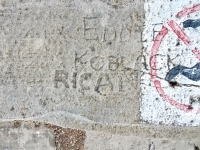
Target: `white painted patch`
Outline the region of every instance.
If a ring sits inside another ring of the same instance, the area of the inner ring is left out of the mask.
[[[181,40],[178,45],[178,36],[174,33],[168,23],[171,20],[173,20],[183,28],[183,21],[190,19],[200,19],[200,11],[191,14],[184,17],[178,18],[176,16],[177,13],[187,8],[193,7],[195,5],[200,4],[199,0],[171,0],[160,0],[152,1],[146,0],[145,7],[145,13],[146,17],[144,30],[143,35],[144,54],[146,59],[147,68],[143,68],[144,75],[142,76],[141,93],[141,108],[140,106],[141,116],[142,120],[147,122],[159,124],[172,124],[186,126],[200,126],[200,81],[193,81],[184,76],[180,74],[176,76],[173,80],[178,82],[179,86],[172,87],[165,79],[166,74],[174,67],[178,65],[182,65],[188,67],[192,67],[200,61],[196,57],[192,52],[193,49],[196,48],[200,50],[200,27],[195,28],[191,28],[191,27],[183,29],[186,34],[191,40],[192,42],[190,46],[186,46]],[[150,57],[153,43],[154,43],[153,37],[155,37],[162,28],[163,25],[168,29],[168,33],[162,41],[157,54],[157,76],[155,79],[151,79],[150,74]],[[163,99],[167,96],[180,104],[185,104],[193,107],[193,110],[189,112],[180,109],[178,105],[174,106],[172,101],[170,105],[169,100]],[[161,96],[159,92],[156,89],[154,83],[155,80],[161,81],[160,82],[165,95]],[[191,105],[190,101],[191,97],[193,97],[194,101]]]

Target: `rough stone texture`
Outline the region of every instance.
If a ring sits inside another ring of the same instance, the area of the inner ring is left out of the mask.
[[[186,141],[189,139],[194,142],[195,142],[199,141],[200,135],[200,127],[192,127],[167,125],[141,124],[134,124],[130,125],[126,124],[127,125],[121,124],[112,124],[96,122],[87,119],[83,117],[75,116],[67,114],[62,113],[64,112],[59,112],[54,118],[55,114],[51,114],[38,117],[39,118],[28,118],[30,119],[34,119],[42,121],[43,120],[50,123],[62,126],[66,126],[70,128],[76,128],[81,129],[87,131],[92,131],[105,132],[118,135],[127,136],[131,135],[136,136],[143,138],[147,138],[154,139],[154,138],[169,139],[180,141]]]
[[[152,46],[154,31],[158,33],[159,27],[150,26],[147,31],[144,25],[144,15],[147,23],[147,16],[144,12],[144,2],[146,12],[148,12],[148,4],[152,2],[152,9],[157,1],[125,0],[0,0],[0,104],[0,124],[2,131],[0,131],[2,149],[20,149],[21,145],[28,149],[51,149],[78,149],[132,150],[177,150],[181,149],[196,150],[200,147],[200,127],[184,127],[193,124],[171,123],[168,116],[163,116],[161,112],[166,110],[159,105],[165,101],[161,98],[157,102],[148,98],[155,96],[151,88],[148,58],[150,51],[142,46]],[[154,122],[160,125],[150,124],[151,120],[141,117],[144,112],[148,118],[157,117],[165,120]],[[160,8],[155,11],[159,14],[163,6],[155,5]],[[167,8],[170,0],[163,0]],[[40,129],[41,137],[34,135]],[[152,102],[157,103],[156,108],[152,107]],[[194,97],[196,106],[198,98]],[[8,123],[4,121],[14,121],[14,123]],[[160,114],[156,117],[154,111]],[[15,121],[15,119],[20,119],[25,121]],[[150,15],[149,21],[154,18]],[[17,136],[20,141],[15,141]],[[172,125],[164,125],[170,122]],[[8,142],[7,137],[12,139]],[[8,136],[12,131],[13,135]],[[26,126],[31,126],[28,130]],[[37,121],[49,123],[41,123]]]
[[[28,122],[15,121],[11,122],[4,122],[0,124],[0,149],[3,150],[12,150],[27,149],[25,150],[31,149],[29,150],[37,149],[41,149],[56,150],[54,134],[53,131],[49,129],[44,126],[37,127],[34,123]]]
[[[193,127],[185,127],[157,126],[137,125],[130,127],[125,127],[113,126],[107,129],[112,129],[119,130],[116,132],[108,130],[104,131],[87,131],[85,132],[80,130],[67,128],[63,128],[52,124],[35,121],[22,121],[16,120],[9,122],[0,122],[0,145],[2,150],[17,150],[15,149],[34,150],[34,149],[41,150],[45,149],[52,150],[91,150],[99,150],[103,149],[108,150],[139,150],[177,150],[181,149],[194,150],[199,150],[196,148],[200,147],[200,143],[199,138],[200,132],[199,128]]]
[[[55,139],[56,149],[59,150],[83,150],[84,148],[85,137],[86,138],[85,132],[77,129],[63,128],[55,125],[49,124],[45,124],[45,126],[53,130],[55,135]]]
[[[194,149],[199,147],[200,143],[199,141],[194,143],[188,140],[184,141],[171,140],[164,138],[166,139],[153,139],[141,138],[138,136],[124,136],[116,135],[100,132],[89,131],[88,133],[87,131],[87,137],[85,144],[85,149],[88,150],[93,150],[94,146],[95,148],[95,150],[103,150],[101,149],[110,150],[183,150],[181,149],[188,150],[196,150],[198,149]]]
[[[3,150],[16,150],[20,149],[29,150],[36,150],[34,149],[41,150],[83,150],[86,136],[84,131],[79,130],[75,129],[64,128],[54,125],[51,124],[33,121],[24,121],[14,120],[16,121],[8,122],[1,122],[0,127],[0,149]]]
[[[54,112],[62,111],[71,114],[82,116],[96,122],[119,123],[126,123],[130,124],[138,121],[140,81],[140,66],[142,49],[141,36],[143,21],[143,2],[138,0],[134,1],[130,0],[111,1],[101,0],[40,0],[0,0],[1,7],[0,26],[1,30],[0,47],[0,57],[1,61],[0,70],[0,117],[4,119],[21,119],[30,117],[34,117]]]

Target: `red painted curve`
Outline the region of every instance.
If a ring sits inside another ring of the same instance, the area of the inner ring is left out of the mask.
[[[180,17],[184,17],[185,16],[195,12],[200,11],[200,4],[196,4],[198,5],[194,5],[193,7],[187,8],[177,13],[179,14],[175,15],[180,18]]]
[[[189,112],[193,110],[193,108],[188,105],[184,104],[182,104],[178,102],[171,98],[166,94],[165,93],[162,87],[161,88],[161,84],[159,80],[155,80],[154,83],[155,86],[157,91],[163,99],[164,99],[173,106],[175,106],[177,108],[186,112]]]
[[[161,30],[157,35],[155,39],[154,43],[151,50],[150,59],[150,64],[151,68],[150,69],[150,73],[151,79],[154,79],[154,84],[157,91],[163,99],[169,103],[177,108],[186,112],[190,112],[195,109],[194,108],[188,105],[179,103],[175,100],[167,95],[164,91],[159,80],[156,79],[157,75],[157,68],[156,64],[157,60],[157,54],[161,43],[163,39],[168,33],[168,27],[167,29],[164,25]],[[175,21],[172,20],[168,22],[168,24],[172,29],[175,34],[187,45],[189,45],[191,42],[189,38],[185,33],[183,30]],[[178,17],[183,17],[192,13],[194,13],[198,11],[200,11],[200,4],[196,4],[198,5],[194,5],[193,7],[187,8],[177,13],[179,14],[175,15]],[[194,50],[192,51],[196,56],[200,61],[200,51],[198,50]],[[200,109],[199,107],[198,113],[200,113]]]
[[[156,64],[157,60],[157,54],[161,43],[163,39],[168,33],[168,27],[167,29],[164,25],[161,30],[157,35],[155,39],[154,43],[151,50],[150,59],[150,64],[151,68],[150,69],[151,79],[155,79],[157,76],[157,68]],[[169,103],[173,106],[175,106],[177,108],[186,112],[189,112],[193,110],[193,108],[188,105],[179,103],[173,99],[171,98],[166,94],[161,86],[161,84],[159,80],[155,80],[154,83],[155,86],[157,91],[163,99]]]

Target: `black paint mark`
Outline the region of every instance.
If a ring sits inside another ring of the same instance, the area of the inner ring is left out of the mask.
[[[165,79],[169,81],[176,77],[179,73],[180,74],[186,77],[191,80],[195,81],[199,81],[200,79],[200,62],[198,63],[192,67],[190,68],[180,65],[177,66],[171,69],[166,75]]]
[[[200,19],[196,19],[194,20],[190,19],[183,22],[183,27],[186,28],[190,27],[195,28],[199,27],[200,25]]]
[[[191,106],[195,103],[200,103],[200,96],[190,96],[189,102]]]
[[[179,46],[180,44],[180,40],[178,39],[176,46]]]
[[[179,86],[178,82],[174,81],[169,81],[170,86],[175,87],[175,86]]]
[[[153,142],[152,141],[149,145],[149,150],[155,150],[155,146]]]
[[[200,150],[200,148],[198,146],[194,145],[194,150]]]
[[[188,105],[188,109],[192,109],[194,108],[190,105]]]

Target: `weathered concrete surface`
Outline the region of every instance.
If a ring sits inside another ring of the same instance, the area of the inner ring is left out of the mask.
[[[1,30],[0,47],[1,70],[0,75],[1,80],[0,85],[0,117],[3,119],[20,119],[38,116],[54,112],[62,111],[71,114],[84,117],[96,122],[119,123],[132,123],[137,122],[139,110],[140,72],[141,51],[142,45],[141,41],[143,20],[143,2],[139,1],[123,0],[119,1],[87,0],[78,0],[74,1],[70,0],[46,0],[42,1],[34,0],[0,0],[1,7],[0,26]]]
[[[4,129],[1,133],[2,142],[2,149],[20,148],[21,144],[26,149],[44,149],[45,145],[49,149],[92,149],[156,150],[168,150],[177,149],[198,150],[200,138],[200,127],[185,127],[189,126],[199,126],[199,117],[197,113],[198,105],[198,95],[193,95],[188,103],[188,92],[198,92],[198,85],[195,81],[195,89],[189,87],[187,92],[182,92],[177,85],[182,85],[186,89],[185,83],[166,81],[165,76],[174,67],[185,60],[180,57],[172,63],[170,59],[166,60],[168,56],[165,48],[174,48],[173,44],[180,45],[179,49],[185,48],[176,37],[171,38],[172,32],[170,34],[167,41],[157,55],[161,63],[154,62],[151,66],[151,46],[160,39],[154,39],[161,28],[160,23],[166,23],[169,16],[177,19],[173,12],[195,5],[199,2],[194,0],[189,2],[183,1],[180,6],[176,7],[177,1],[164,0],[160,1],[120,0],[0,0],[0,7],[0,114],[0,126]],[[179,94],[174,97],[179,97],[178,102],[182,104],[173,106],[165,102],[166,94],[159,94],[161,88],[152,84],[155,78],[151,76],[155,76],[165,82],[169,93],[178,90]],[[38,120],[35,122],[22,122],[17,131],[13,125],[15,119],[27,120]],[[176,109],[178,105],[186,110],[197,110],[188,114]],[[13,136],[9,143],[5,138],[12,130]],[[40,131],[42,140],[34,136],[36,131]],[[156,74],[151,69],[155,63],[158,68]],[[5,128],[5,121],[11,121],[9,126]],[[12,141],[17,135],[21,141]],[[26,124],[30,124],[31,128],[27,131]],[[185,61],[186,65],[193,65],[189,61]],[[193,52],[198,56],[198,49]],[[189,66],[185,69],[196,69]],[[185,20],[178,20],[179,24]],[[185,58],[188,54],[183,52]],[[200,30],[196,26],[195,31]],[[171,75],[166,79],[172,79]],[[164,17],[160,16],[163,11]],[[199,47],[196,42],[195,48]],[[32,126],[37,123],[38,127]],[[175,39],[174,44],[170,42]],[[37,121],[50,123],[39,123]],[[180,70],[179,74],[184,74]],[[198,37],[196,33],[194,37]]]
[[[99,150],[103,149],[107,150],[109,149],[116,150],[120,149],[129,150],[173,150],[171,149],[177,150],[181,149],[194,150],[199,150],[196,148],[200,147],[200,143],[199,138],[200,132],[199,128],[195,127],[181,127],[146,125],[122,126],[117,126],[103,127],[104,131],[93,131],[89,130],[85,132],[80,130],[67,128],[63,128],[52,124],[42,122],[34,121],[23,121],[16,120],[9,122],[0,122],[0,145],[2,150],[18,150],[16,149],[33,150],[35,149],[40,150],[46,149],[51,150],[88,150],[92,149]],[[96,126],[97,130],[99,128],[97,124]]]
[[[14,122],[9,122],[1,123],[0,126],[0,149],[3,150],[9,150],[28,149],[45,149],[54,150],[56,149],[55,144],[54,136],[53,131],[50,130],[50,129],[43,127],[38,128],[32,124],[28,122],[23,124],[20,122],[16,122],[18,121]]]
[[[64,128],[54,125],[46,123],[39,122],[33,121],[19,121],[16,120],[12,122],[1,122],[0,127],[0,149],[3,150],[16,150],[20,149],[27,150],[83,150],[86,136],[84,131],[74,129]]]
[[[134,124],[130,125],[118,124],[113,124],[93,122],[84,118],[81,119],[83,120],[79,120],[76,116],[69,118],[71,119],[65,119],[67,118],[64,113],[63,115],[60,114],[56,115],[60,117],[59,119],[54,117],[54,115],[49,115],[48,117],[44,116],[43,118],[35,118],[36,120],[44,120],[49,123],[58,125],[62,126],[66,126],[70,128],[76,128],[81,129],[87,131],[91,131],[106,132],[111,134],[115,134],[124,136],[128,136],[130,135],[148,139],[148,138],[152,139],[156,138],[159,139],[170,139],[180,141],[185,141],[189,140],[194,142],[198,142],[200,137],[200,127],[193,127],[165,125],[145,124]],[[30,118],[30,119],[34,119],[34,118]],[[55,120],[60,120],[58,121]]]
[[[110,134],[106,133],[96,132],[87,132],[87,137],[85,144],[85,149],[88,150],[92,150],[95,146],[95,150],[103,150],[101,149],[110,150],[108,149],[115,150],[162,150],[182,150],[180,149],[189,150],[198,150],[198,145],[200,145],[200,142],[192,143],[192,142],[188,140],[184,141],[171,140],[167,139],[152,139],[142,138],[135,136],[123,136]]]

